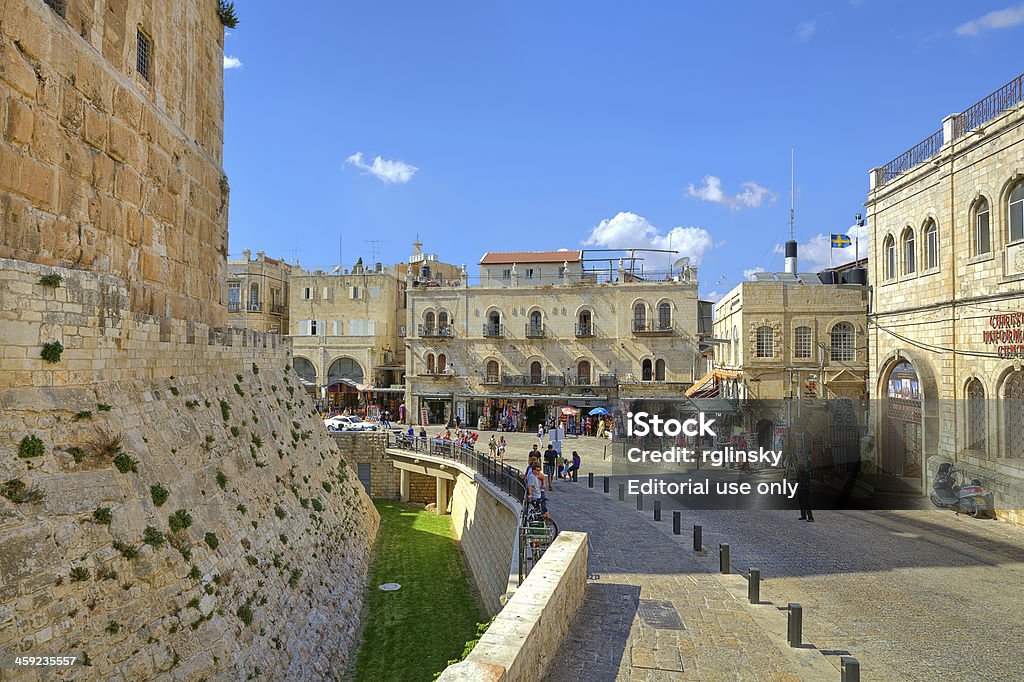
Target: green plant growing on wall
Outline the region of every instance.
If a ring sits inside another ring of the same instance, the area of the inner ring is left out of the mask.
[[[179,395],[179,391],[177,387],[173,385],[169,387],[169,389],[173,396],[177,397]]]
[[[253,362],[252,367],[253,374],[258,375],[259,373],[259,368],[257,364]]]
[[[208,452],[212,450],[212,447],[216,439],[211,435],[207,434],[202,445],[203,449]]]
[[[246,555],[245,558],[247,562],[250,566],[256,567],[258,564],[258,559],[254,556],[250,555]]]
[[[236,614],[243,624],[247,627],[251,626],[253,621],[254,616],[250,605],[247,601],[237,609]]]
[[[41,358],[47,363],[54,364],[60,361],[64,348],[60,341],[52,341],[43,344],[40,354]]]
[[[72,421],[79,421],[92,418],[92,411],[86,410],[77,412],[72,418]]]
[[[223,471],[217,471],[215,477],[217,485],[224,491],[228,482],[228,478]]]
[[[195,409],[197,408],[199,404],[197,400],[186,400],[185,402],[185,406],[190,409]]]
[[[293,589],[297,587],[299,579],[300,579],[303,573],[301,569],[292,569],[289,576],[288,583],[289,587]]]
[[[101,428],[97,430],[96,434],[90,442],[90,447],[96,457],[109,460],[121,453],[123,444],[123,435],[106,431]]]
[[[125,559],[132,560],[137,558],[139,554],[138,549],[135,547],[122,542],[116,539],[111,546],[122,555]]]
[[[219,401],[223,421],[227,422],[229,420],[231,408],[227,401],[221,398]]]
[[[332,484],[328,481],[323,481],[322,484],[323,489],[328,493],[332,492],[333,488]]]
[[[219,540],[216,534],[212,532],[207,532],[204,536],[204,540],[211,550],[216,550],[219,545]]]
[[[279,541],[280,539],[281,543],[287,545],[288,543],[288,536],[285,534],[280,534],[279,537]]]
[[[73,582],[82,582],[88,580],[91,576],[89,569],[85,567],[78,566],[72,568],[69,573],[70,580]]]
[[[115,635],[119,633],[121,628],[120,624],[117,621],[111,620],[104,630],[111,635]]]
[[[234,437],[238,437],[240,433],[239,427],[235,426],[231,426],[230,429],[231,435]]]
[[[105,412],[110,412],[112,408],[109,404],[102,403],[98,403],[96,408],[100,411]]]
[[[125,474],[130,472],[134,473],[138,473],[138,461],[134,459],[126,453],[121,452],[112,460],[114,465],[120,473]]]
[[[244,397],[245,395],[244,391],[243,390],[238,383],[234,383],[233,387],[235,391],[239,396]]]
[[[36,503],[41,501],[44,497],[44,492],[38,489],[29,490],[26,484],[19,479],[15,478],[7,481],[0,486],[0,495],[15,503]]]
[[[108,507],[102,507],[96,509],[93,513],[93,519],[98,523],[104,525],[110,525],[112,518],[112,510]]]
[[[278,518],[282,520],[286,518],[286,513],[284,509],[278,505],[275,505],[274,510],[275,514]]]
[[[56,274],[54,273],[41,276],[38,282],[39,285],[52,288],[57,288],[61,286],[63,278],[60,274]]]
[[[256,434],[252,434],[251,439],[252,444],[257,448],[262,448],[263,442],[260,436]]]
[[[172,533],[177,533],[189,527],[193,524],[193,519],[187,510],[183,509],[179,509],[168,517],[168,521],[169,527]]]
[[[159,483],[150,486],[151,497],[155,506],[160,507],[166,502],[169,497],[169,490],[167,489]]]
[[[201,579],[201,574],[200,570],[196,565],[192,565],[187,577],[197,581]]]
[[[243,515],[247,513],[247,508],[245,504],[239,503],[236,507],[236,511]]]
[[[152,526],[147,526],[143,532],[143,542],[154,547],[162,546],[166,542],[166,538],[163,532]]]
[[[322,503],[318,498],[312,498],[311,502],[313,509],[317,512],[321,512],[325,509]]]
[[[45,452],[45,447],[41,439],[34,435],[27,435],[21,439],[19,444],[18,457],[23,459],[27,459],[42,456]]]
[[[84,461],[86,457],[86,452],[81,448],[76,446],[72,446],[65,449],[66,452],[73,457],[73,459],[76,463],[80,463]]]

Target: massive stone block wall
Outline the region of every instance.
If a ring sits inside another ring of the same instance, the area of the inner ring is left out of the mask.
[[[399,472],[392,464],[385,450],[386,444],[386,434],[379,432],[332,432],[331,435],[341,451],[345,453],[350,464],[358,473],[358,465],[368,465],[370,469],[370,496],[375,499],[399,499]],[[431,480],[430,487],[432,493],[434,486]]]
[[[113,277],[12,261],[0,261],[0,552],[0,651],[28,654],[63,652],[88,657],[91,667],[76,669],[78,679],[149,679],[165,673],[168,679],[320,679],[341,677],[356,628],[368,558],[379,520],[347,460],[324,430],[290,365],[289,347],[260,334],[211,332],[204,324],[166,323],[127,310],[128,287]],[[41,343],[59,339],[66,350],[52,365],[40,357]],[[63,275],[57,289],[38,284],[42,274]],[[171,516],[191,526],[173,529]]]
[[[0,5],[0,257],[111,273],[129,282],[130,309],[142,313],[223,326],[226,319],[223,296],[227,231],[228,184],[221,167],[223,128],[223,30],[213,0],[174,0],[133,4],[125,0],[67,0],[66,20],[40,0],[11,0]],[[137,30],[142,30],[151,40],[150,78],[146,80],[136,70]]]

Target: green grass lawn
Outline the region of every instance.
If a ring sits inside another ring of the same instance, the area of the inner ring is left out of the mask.
[[[476,636],[476,623],[486,618],[473,596],[458,547],[452,536],[450,518],[396,502],[375,501],[381,517],[381,524],[368,583],[362,647],[357,657],[356,682],[428,682],[453,659],[460,658],[466,642]],[[378,589],[379,584],[397,581],[402,587],[397,592],[386,592]]]

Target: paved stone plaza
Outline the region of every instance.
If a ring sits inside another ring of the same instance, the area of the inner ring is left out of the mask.
[[[565,451],[579,450],[585,461],[579,484],[557,483],[548,507],[561,528],[591,533],[591,578],[587,598],[565,648],[565,656],[553,662],[551,680],[632,679],[838,679],[839,652],[849,652],[861,662],[863,680],[975,679],[1020,680],[1019,652],[1024,645],[1024,605],[1013,592],[1024,578],[1024,529],[999,522],[977,520],[934,509],[907,511],[818,511],[814,525],[798,521],[796,512],[682,511],[683,536],[672,536],[671,509],[665,508],[662,522],[654,524],[650,501],[640,513],[631,497],[619,503],[615,481],[608,496],[601,493],[601,476],[611,472],[610,460],[603,458],[605,442],[590,437],[566,440]],[[761,606],[747,605],[743,575],[719,576],[717,549],[720,542],[730,543],[734,574],[756,566],[762,573]],[[650,600],[671,601],[685,631],[650,627],[637,609]],[[804,608],[804,639],[815,648],[797,652],[785,644],[785,604],[798,601]],[[521,464],[536,437],[525,434],[506,434],[510,463]],[[692,552],[690,530],[695,522],[703,525],[705,556]],[[587,489],[586,471],[596,471],[595,489]],[[490,433],[480,435],[484,450]]]

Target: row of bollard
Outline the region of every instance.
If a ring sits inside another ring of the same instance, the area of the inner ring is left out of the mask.
[[[787,638],[790,647],[799,648],[803,646],[802,635],[803,610],[799,603],[789,603],[787,609]],[[857,659],[851,656],[842,656],[841,661],[841,682],[860,682],[860,665]],[[759,568],[748,568],[747,590],[748,602],[752,604],[760,604],[760,591],[761,573]],[[730,547],[728,543],[719,543],[719,569],[722,574],[731,574]],[[703,550],[702,526],[695,524],[693,528],[693,552],[699,552]],[[673,535],[681,535],[682,519],[680,511],[673,511]],[[660,500],[654,500],[653,505],[654,521],[662,521],[662,505]],[[625,483],[620,483],[618,487],[618,501],[625,501]],[[641,512],[644,508],[643,495],[639,493],[636,497],[636,509]],[[605,476],[603,482],[604,493],[610,493],[610,478]],[[588,486],[594,488],[593,473],[588,473]]]

